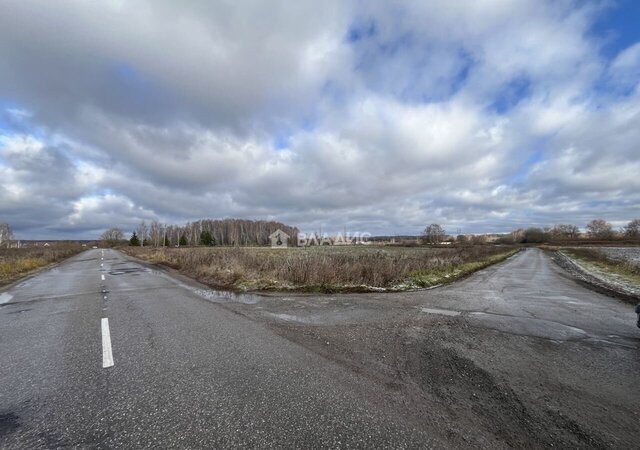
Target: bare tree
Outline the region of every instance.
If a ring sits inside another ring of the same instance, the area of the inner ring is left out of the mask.
[[[431,244],[437,244],[443,241],[446,237],[446,233],[444,229],[438,224],[433,223],[426,227],[423,233],[426,240]]]
[[[631,221],[625,226],[625,235],[630,238],[635,239],[636,239],[640,238],[640,219],[635,219]]]
[[[543,229],[535,227],[525,229],[523,243],[541,243],[545,241],[545,233]]]
[[[269,221],[257,221],[238,219],[233,219],[215,220],[205,219],[189,223],[183,226],[173,226],[167,227],[172,237],[170,242],[179,243],[184,236],[188,245],[199,245],[202,234],[205,231],[209,232],[216,245],[235,245],[240,246],[265,245],[269,245],[269,235],[279,229],[290,237],[289,242],[297,242],[298,229],[279,222]]]
[[[163,228],[160,222],[154,219],[151,223],[149,232],[152,246],[156,247],[160,246],[163,233]]]
[[[523,241],[525,233],[525,231],[523,228],[519,228],[512,231],[511,234],[512,239],[513,243],[519,243]]]
[[[102,234],[101,239],[109,246],[114,246],[124,239],[124,233],[118,228],[112,228],[107,230]]]
[[[551,234],[554,239],[573,239],[577,238],[580,234],[580,230],[576,225],[568,224],[556,224],[551,230]]]
[[[601,239],[611,239],[614,234],[613,229],[611,224],[603,219],[596,219],[587,224],[587,229],[589,234],[592,238]]]
[[[145,239],[146,241],[148,237],[148,228],[144,220],[138,225],[138,226],[136,230],[137,234],[140,244],[141,247],[144,246]]]
[[[7,223],[0,223],[0,245],[5,244],[8,248],[13,238],[13,233],[11,228],[9,224]]]

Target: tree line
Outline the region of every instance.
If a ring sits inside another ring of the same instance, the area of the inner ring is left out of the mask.
[[[629,240],[640,240],[640,219],[633,219],[620,229],[616,230],[611,223],[603,219],[594,219],[586,225],[584,234],[577,226],[570,224],[559,224],[552,227],[541,228],[535,227],[514,230],[508,239],[516,243],[538,243],[554,241],[569,241],[579,239],[588,239],[596,241]]]
[[[204,219],[181,225],[167,225],[157,221],[153,221],[148,224],[143,220],[133,231],[128,243],[133,246],[148,246],[155,247],[178,246],[212,246],[216,245],[227,246],[262,246],[270,243],[269,236],[278,229],[289,235],[292,242],[297,242],[298,229],[275,221],[271,221],[236,219]],[[122,231],[116,228],[112,228],[103,234],[102,239],[112,246],[124,238]]]
[[[640,219],[635,219],[616,231],[612,224],[603,219],[594,219],[586,225],[584,234],[575,224],[558,224],[551,227],[541,227],[520,228],[498,238],[498,242],[507,244],[520,243],[538,243],[558,241],[569,241],[579,239],[589,239],[597,241],[624,240],[640,240]],[[448,236],[443,228],[438,224],[431,224],[424,229],[423,238],[427,243],[434,244],[445,242],[470,243],[482,243],[486,242],[486,237],[481,235],[471,236],[464,235]]]

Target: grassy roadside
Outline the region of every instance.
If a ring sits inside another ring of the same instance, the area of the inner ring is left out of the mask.
[[[481,260],[464,263],[449,270],[441,271],[434,271],[430,273],[417,273],[412,276],[410,282],[417,288],[424,288],[431,287],[452,282],[497,263],[501,262],[521,251],[519,247],[518,249],[511,249],[505,252],[489,256]]]
[[[563,248],[562,251],[570,257],[574,259],[588,270],[601,274],[613,276],[617,280],[631,285],[640,286],[640,265],[631,261],[614,259],[595,249],[573,248]]]
[[[51,264],[56,263],[75,255],[85,249],[79,245],[54,245],[50,247],[40,247],[0,249],[0,287],[7,285],[38,270]]]
[[[124,252],[151,263],[167,266],[176,269],[183,274],[216,288],[245,291],[270,290],[332,293],[339,292],[399,291],[430,287],[450,282],[505,259],[518,251],[516,247],[470,246],[455,248],[357,247],[322,247],[281,249],[216,247],[212,248],[122,248]]]

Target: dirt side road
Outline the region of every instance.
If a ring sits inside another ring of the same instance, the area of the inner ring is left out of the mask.
[[[332,296],[258,296],[225,300],[226,307],[264,323],[286,337],[379,383],[381,387],[378,395],[391,405],[403,408],[416,426],[443,431],[453,447],[518,448],[546,447],[577,448],[636,448],[640,439],[640,391],[637,386],[640,369],[640,330],[636,328],[634,307],[581,286],[540,250],[530,249],[502,263],[477,273],[460,282],[434,290],[397,294],[367,294]]]

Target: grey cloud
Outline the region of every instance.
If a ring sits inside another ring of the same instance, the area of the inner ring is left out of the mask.
[[[467,231],[503,230],[522,225],[585,220],[606,210],[607,219],[620,221],[633,215],[638,203],[638,110],[636,46],[609,62],[599,54],[600,43],[587,32],[601,5],[533,1],[493,2],[408,1],[402,4],[333,2],[143,2],[5,2],[0,20],[0,107],[11,131],[0,130],[0,217],[22,233],[94,236],[103,228],[114,224],[129,229],[140,219],[179,222],[205,217],[275,218],[304,228],[341,230],[343,226],[378,233],[418,233],[428,221]],[[12,152],[9,140],[29,139],[32,152]],[[594,83],[625,82],[626,90],[596,91]],[[29,113],[24,118],[13,117],[2,104],[6,100]],[[492,106],[503,95],[513,104],[501,111]],[[286,134],[287,148],[275,149],[273,141]],[[514,80],[525,80],[526,95],[513,88]],[[348,34],[363,26],[357,38]]]
[[[120,8],[109,2],[94,3],[66,1],[57,3],[25,2],[6,2],[0,20],[0,51],[2,55],[0,82],[4,94],[28,103],[43,120],[57,124],[76,119],[82,112],[80,106],[89,105],[109,113],[147,122],[165,123],[176,118],[195,119],[209,126],[250,127],[260,112],[289,114],[291,109],[308,109],[326,72],[340,60],[340,42],[346,14],[341,2],[327,3],[316,9],[313,2],[284,2],[267,5],[261,2],[190,7],[170,2],[158,7],[155,2],[140,2]]]

